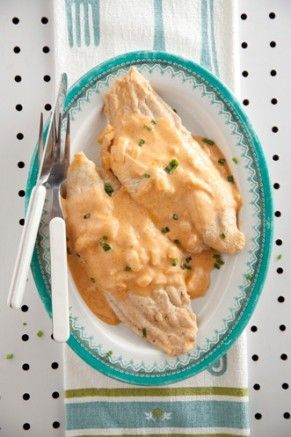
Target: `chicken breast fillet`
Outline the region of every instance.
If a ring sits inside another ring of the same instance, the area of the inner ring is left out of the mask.
[[[169,229],[166,236],[173,241],[178,241],[184,249],[192,253],[198,253],[204,250],[207,246],[224,253],[236,253],[244,247],[245,241],[244,234],[238,229],[237,214],[241,205],[241,198],[232,176],[223,177],[208,155],[182,124],[180,117],[172,110],[154,90],[146,79],[135,68],[131,68],[127,74],[115,82],[105,97],[105,114],[109,123],[99,139],[102,145],[103,166],[111,169],[135,201],[147,209],[156,225],[163,229]],[[179,218],[174,223],[171,217]],[[209,140],[209,146],[214,143]]]
[[[170,355],[179,355],[191,350],[195,343],[197,331],[196,317],[191,308],[185,284],[185,271],[173,264],[173,259],[178,260],[183,255],[178,247],[167,239],[154,225],[144,210],[132,200],[124,188],[118,189],[119,184],[115,184],[103,173],[106,180],[101,180],[93,162],[89,161],[83,153],[77,153],[69,169],[67,179],[67,197],[64,203],[65,216],[71,251],[77,255],[92,283],[92,293],[103,293],[109,304],[120,320],[138,335]]]

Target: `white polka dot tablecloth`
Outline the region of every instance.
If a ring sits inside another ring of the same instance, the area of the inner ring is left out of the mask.
[[[62,348],[51,339],[51,324],[37,294],[31,276],[28,280],[24,303],[21,311],[12,311],[6,307],[7,292],[18,242],[24,221],[24,205],[25,185],[29,162],[38,134],[39,113],[48,114],[54,101],[54,57],[52,15],[52,2],[43,0],[3,0],[0,4],[0,52],[1,66],[0,81],[1,113],[0,134],[1,142],[0,153],[1,201],[1,283],[0,306],[0,437],[15,437],[25,435],[36,437],[64,436],[64,428]],[[291,80],[291,3],[286,0],[239,0],[237,9],[239,25],[239,44],[237,48],[240,61],[242,103],[248,113],[261,140],[269,166],[273,188],[274,210],[274,241],[270,269],[264,290],[256,310],[247,328],[248,340],[250,407],[252,437],[291,437],[291,326],[290,322],[291,306],[291,252],[291,236],[287,223],[291,223],[290,180],[291,149],[289,143]]]

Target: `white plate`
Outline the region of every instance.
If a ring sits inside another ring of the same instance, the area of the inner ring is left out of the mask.
[[[227,159],[244,199],[244,204],[239,217],[240,227],[246,235],[247,243],[245,249],[237,256],[224,256],[225,266],[211,274],[211,285],[205,297],[193,300],[192,307],[198,317],[199,331],[197,345],[190,353],[171,359],[135,335],[123,325],[111,326],[104,323],[91,312],[83,301],[71,280],[70,285],[71,336],[68,343],[84,360],[105,374],[130,383],[153,385],[178,381],[196,373],[217,362],[237,338],[251,316],[262,287],[268,263],[272,230],[272,207],[270,185],[266,165],[259,142],[246,116],[229,90],[210,73],[198,65],[174,55],[156,52],[131,52],[108,61],[88,72],[70,89],[66,101],[66,109],[71,114],[72,152],[83,150],[89,158],[98,162],[99,154],[96,138],[106,124],[103,112],[103,96],[116,77],[123,75],[131,65],[135,65],[170,106],[176,109],[184,124],[192,133],[213,139],[221,148]],[[49,313],[51,313],[49,252],[48,241],[48,212],[45,210],[33,258],[32,269],[39,292]],[[33,186],[37,169],[37,158],[33,157],[27,190],[28,197]],[[233,156],[237,158],[238,165],[232,161]]]

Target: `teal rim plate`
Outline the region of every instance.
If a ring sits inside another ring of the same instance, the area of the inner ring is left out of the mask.
[[[122,75],[134,64],[158,92],[180,115],[184,124],[192,133],[213,139],[221,148],[226,157],[245,201],[239,216],[240,228],[244,231],[247,241],[245,249],[236,256],[224,256],[225,266],[211,274],[211,285],[205,297],[192,300],[192,307],[198,318],[199,332],[196,347],[188,354],[170,358],[133,334],[123,325],[111,326],[100,321],[84,303],[71,279],[69,281],[71,334],[68,344],[85,362],[106,375],[128,383],[147,385],[173,383],[196,374],[207,368],[218,368],[223,356],[239,336],[246,325],[255,307],[262,289],[268,266],[272,236],[272,204],[270,184],[266,162],[258,139],[247,117],[239,104],[228,88],[209,72],[194,62],[167,53],[145,51],[127,53],[104,62],[88,72],[70,88],[66,100],[65,111],[71,114],[72,152],[83,150],[88,157],[98,162],[99,150],[96,138],[106,124],[103,112],[103,96],[116,78]],[[38,291],[47,311],[51,317],[49,242],[48,229],[49,207],[46,203],[32,260],[32,271]],[[26,193],[27,201],[35,183],[37,172],[37,157],[35,152],[32,158]]]

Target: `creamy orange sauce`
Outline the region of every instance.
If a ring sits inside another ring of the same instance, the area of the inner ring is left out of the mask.
[[[229,166],[225,157],[218,146],[216,144],[210,145],[203,141],[203,137],[199,136],[193,136],[194,140],[196,140],[205,152],[210,158],[216,168],[223,178],[226,179],[228,175],[231,175],[231,172]],[[230,186],[237,205],[237,212],[241,208],[242,204],[242,198],[238,189],[236,183],[230,184]],[[238,163],[237,157],[232,158]]]
[[[118,141],[125,144],[113,153],[116,160],[122,160],[122,154],[126,153],[133,161],[133,170],[136,177],[143,178],[139,194],[150,208],[146,210],[133,201],[124,188],[115,190],[111,197],[106,194],[101,180],[88,191],[64,202],[67,219],[67,228],[69,239],[69,266],[76,285],[82,297],[94,314],[107,323],[112,324],[119,323],[118,319],[106,301],[102,289],[114,292],[121,299],[125,297],[129,291],[141,294],[150,294],[154,288],[168,286],[186,287],[191,298],[203,296],[209,287],[210,274],[215,262],[214,251],[207,249],[202,242],[190,216],[189,210],[179,201],[182,193],[185,199],[185,189],[190,191],[198,186],[210,195],[209,190],[197,176],[193,177],[193,163],[189,162],[187,154],[178,150],[181,140],[178,135],[165,119],[160,119],[157,125],[145,118],[141,122],[140,117],[126,124]],[[217,162],[225,159],[218,147],[204,142],[201,137],[194,137],[213,162],[219,174],[226,178],[230,173],[226,160],[222,165]],[[179,155],[179,167],[169,174],[163,170],[168,163]],[[150,141],[158,149],[160,141],[166,139],[166,146],[158,156],[147,147]],[[230,185],[239,210],[241,203],[241,197],[235,183]],[[102,138],[103,143],[112,142],[112,133],[109,127]],[[103,153],[103,165],[109,169],[109,157],[105,146]],[[140,128],[142,122],[151,129]],[[138,158],[138,166],[134,160],[142,155],[142,161]],[[177,171],[182,163],[183,172]],[[138,146],[141,139],[145,142]],[[160,214],[154,213],[157,208]],[[194,167],[200,167],[198,162]],[[125,140],[130,137],[130,142]]]
[[[77,256],[72,254],[73,255],[68,255],[68,262],[70,270],[76,286],[81,296],[87,305],[93,313],[103,321],[108,324],[115,325],[119,323],[119,319],[108,304],[100,288],[97,288],[90,280],[84,268],[84,265]]]
[[[206,276],[211,270],[202,257],[197,258],[183,253],[178,246],[170,242],[153,224],[143,208],[139,207],[129,196],[126,191],[122,188],[110,197],[104,192],[103,185],[93,187],[87,192],[64,201],[67,226],[70,270],[82,297],[94,313],[103,320],[112,324],[118,323],[101,290],[107,290],[115,293],[121,299],[125,297],[129,291],[145,295],[150,294],[152,290],[159,287],[173,286],[187,288],[193,296],[202,294],[207,288],[209,279],[201,277],[199,281],[193,279],[197,271],[201,272],[207,266]],[[104,242],[110,246],[110,250],[104,250],[102,246]]]
[[[112,291],[122,299],[129,291],[142,294],[150,294],[154,288],[170,285],[186,288],[192,297],[197,297],[205,294],[209,284],[209,276],[214,263],[212,250],[196,255],[185,254],[154,227],[144,210],[136,205],[122,188],[111,197],[103,195],[102,190],[95,187],[87,193],[74,197],[73,201],[68,200],[64,201],[67,219],[67,227],[69,255],[69,267],[76,285],[82,297],[94,314],[107,323],[114,324],[118,323],[118,319],[111,309],[102,293],[102,289]],[[105,252],[100,245],[104,236],[111,249]],[[90,218],[83,218],[90,213]]]
[[[227,166],[223,169],[216,166],[209,165],[208,154],[204,154],[198,142],[189,140],[189,144],[185,144],[185,140],[170,121],[166,118],[160,118],[156,121],[144,116],[131,115],[125,116],[122,124],[115,130],[108,125],[99,140],[103,145],[102,157],[104,167],[112,169],[118,176],[122,184],[127,182],[127,188],[134,199],[146,208],[152,219],[159,229],[168,228],[167,237],[172,241],[178,240],[185,251],[192,253],[199,253],[206,248],[200,236],[208,225],[210,219],[216,221],[216,211],[223,210],[225,202],[232,203],[235,209],[239,210],[241,203],[240,195],[234,183],[230,183],[225,179],[221,180],[221,171],[228,170]],[[173,160],[178,160],[178,167],[169,172],[165,171]],[[122,167],[125,163],[127,170],[126,182],[122,178]],[[218,148],[214,147],[212,152],[208,146],[210,155],[217,153]],[[213,179],[212,184],[208,183],[209,178]],[[128,182],[128,175],[132,181]]]

